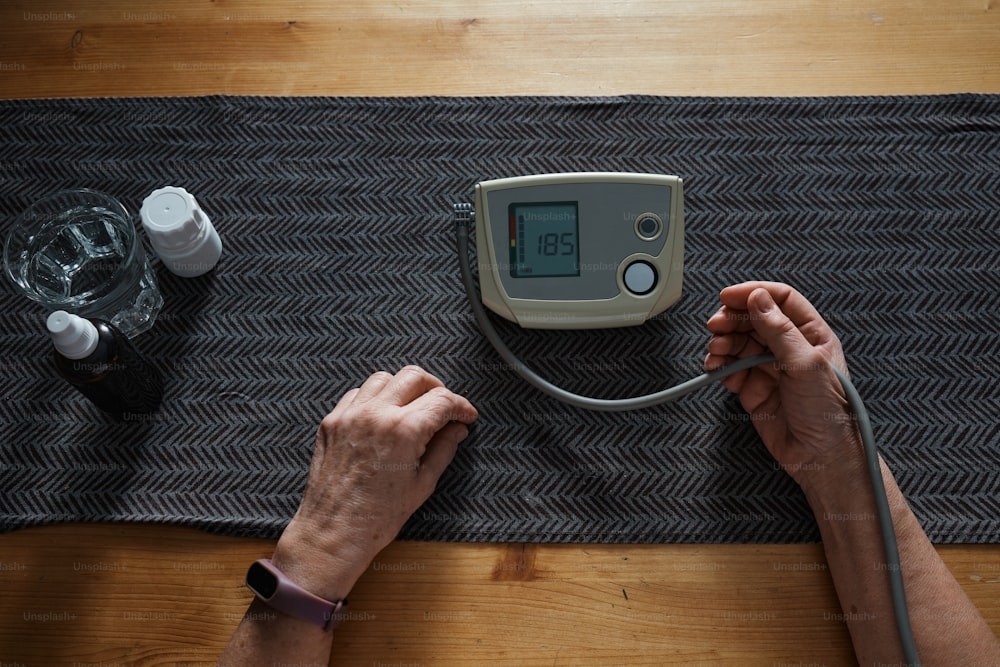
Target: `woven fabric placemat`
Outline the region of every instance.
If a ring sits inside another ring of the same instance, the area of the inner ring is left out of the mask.
[[[276,537],[298,506],[318,422],[342,394],[376,370],[420,363],[478,406],[481,417],[432,497],[403,529],[402,539],[463,541],[612,542],[799,542],[819,539],[812,517],[796,485],[772,461],[734,397],[718,385],[665,407],[624,414],[591,413],[564,406],[528,388],[492,351],[474,324],[460,284],[451,219],[452,203],[471,201],[474,183],[491,178],[560,171],[627,171],[677,174],[686,181],[686,252],[684,295],[679,303],[642,327],[584,332],[531,331],[497,320],[504,339],[547,377],[581,393],[615,398],[660,389],[699,374],[708,336],[703,323],[717,309],[720,288],[749,278],[788,281],[813,302],[843,340],[853,377],[869,407],[882,453],[934,542],[996,542],[1000,536],[1000,307],[1000,96],[953,95],[921,97],[772,99],[616,98],[275,98],[229,97],[0,101],[0,218],[5,232],[16,214],[48,191],[87,186],[116,195],[135,216],[146,193],[165,184],[183,186],[196,195],[225,241],[224,256],[212,276],[178,279],[155,261],[165,304],[155,327],[135,342],[165,372],[166,394],[161,410],[145,420],[113,423],[55,375],[41,310],[4,284],[0,297],[0,529],[63,521],[134,521],[182,524],[234,535]]]

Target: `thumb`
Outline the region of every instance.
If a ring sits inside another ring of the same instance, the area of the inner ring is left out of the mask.
[[[799,329],[777,305],[770,293],[765,288],[758,288],[751,293],[748,300],[748,308],[753,328],[767,348],[777,357],[782,369],[787,371],[808,370],[816,365],[816,351]]]
[[[456,454],[459,444],[469,436],[469,427],[461,422],[453,422],[446,425],[433,436],[428,444],[419,466],[420,476],[425,485],[425,498],[431,495],[438,481]]]

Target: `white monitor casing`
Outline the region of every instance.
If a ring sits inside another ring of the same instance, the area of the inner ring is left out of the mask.
[[[526,328],[563,329],[606,328],[639,325],[679,300],[682,289],[684,243],[683,182],[676,176],[611,172],[583,172],[507,178],[481,182],[475,188],[476,245],[482,301],[490,310]],[[532,207],[562,207],[569,211],[576,204],[578,269],[576,275],[516,276],[518,263],[515,238],[526,240],[515,231],[515,212]]]

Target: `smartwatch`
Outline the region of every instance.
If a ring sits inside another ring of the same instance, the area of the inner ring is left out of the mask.
[[[345,599],[332,602],[314,595],[303,589],[289,579],[267,559],[260,559],[251,564],[246,575],[246,586],[262,601],[278,611],[315,624],[326,630],[331,630],[339,626],[344,617],[344,613],[349,601]]]

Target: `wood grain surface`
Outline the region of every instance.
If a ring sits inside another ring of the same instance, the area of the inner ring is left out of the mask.
[[[913,1],[715,0],[682,3],[675,0],[404,1],[368,0],[126,2],[122,0],[7,2],[0,9],[0,98],[230,94],[287,95],[515,95],[519,94],[802,95],[1000,92],[1000,4],[997,0]],[[395,543],[380,555],[352,593],[351,616],[336,636],[334,664],[383,666],[488,665],[843,665],[855,662],[820,545],[575,545]],[[193,530],[160,526],[69,525],[34,528],[0,536],[0,666],[212,665],[247,606],[249,594],[241,583],[248,562],[270,553],[272,542],[210,536]],[[941,555],[995,630],[1000,630],[1000,546],[940,546]]]
[[[772,0],[655,0],[427,1],[343,0],[285,3],[263,0],[184,0],[168,3],[111,1],[69,2],[6,0],[0,12],[0,96],[13,97],[228,94],[323,95],[663,94],[668,95],[800,95],[995,92],[1000,86],[1000,6],[996,0],[956,0],[952,2]]]
[[[620,545],[442,544],[396,542],[372,563],[351,595],[350,615],[335,636],[335,665],[852,665],[853,655],[820,545]],[[0,649],[4,665],[211,665],[241,618],[251,597],[241,583],[248,562],[270,554],[271,542],[211,536],[186,528],[130,525],[63,525],[22,530],[0,538]],[[995,629],[1000,625],[1000,557],[993,546],[940,547],[944,560]]]

